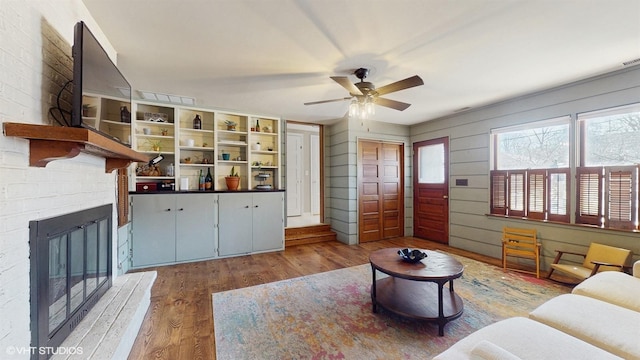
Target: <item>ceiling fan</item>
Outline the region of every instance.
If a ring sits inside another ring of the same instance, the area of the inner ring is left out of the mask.
[[[369,69],[363,68],[359,68],[352,73],[361,81],[354,84],[345,76],[331,76],[332,79],[343,87],[349,92],[350,96],[342,98],[304,103],[304,105],[310,105],[347,100],[355,100],[360,103],[364,103],[366,101],[374,103],[378,105],[402,111],[409,107],[410,104],[381,97],[379,96],[425,84],[423,80],[417,75],[377,88],[370,82],[364,80],[369,73]]]

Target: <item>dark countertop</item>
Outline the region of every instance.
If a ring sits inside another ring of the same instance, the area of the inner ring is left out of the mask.
[[[182,191],[160,190],[152,191],[140,191],[142,192],[134,191],[130,191],[128,195],[136,195],[159,194],[196,194],[219,193],[254,193],[277,192],[284,192],[286,189],[261,190],[255,189],[244,189],[242,190],[233,190],[235,191],[227,190],[223,190],[201,191],[196,190]]]

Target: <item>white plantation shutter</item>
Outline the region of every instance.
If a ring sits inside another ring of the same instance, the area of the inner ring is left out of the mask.
[[[568,222],[570,221],[569,210],[569,187],[570,183],[569,179],[570,173],[570,169],[551,169],[547,171],[547,220],[553,221]]]
[[[636,229],[637,211],[634,210],[637,208],[637,168],[631,167],[606,168],[606,209],[605,226],[623,229]]]
[[[508,210],[507,214],[510,216],[525,216],[525,208],[526,194],[525,183],[526,171],[510,171],[508,175]]]
[[[546,170],[530,170],[527,172],[528,178],[528,210],[527,217],[535,219],[544,219],[546,210],[545,201],[546,196],[545,195],[546,191],[545,180]]]
[[[491,184],[491,205],[490,213],[493,214],[506,215],[507,203],[507,171],[499,171],[495,170],[490,172]]]
[[[577,168],[578,207],[577,211],[576,222],[582,224],[601,225],[602,203],[602,178],[603,180],[602,168]]]

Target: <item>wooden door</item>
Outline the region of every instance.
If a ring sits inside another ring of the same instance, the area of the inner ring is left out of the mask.
[[[359,242],[374,241],[404,235],[404,216],[403,167],[404,145],[398,144],[359,140],[358,145],[358,172]]]
[[[449,212],[448,203],[448,138],[440,138],[421,142],[414,143],[413,150],[414,219],[414,236],[448,244]]]

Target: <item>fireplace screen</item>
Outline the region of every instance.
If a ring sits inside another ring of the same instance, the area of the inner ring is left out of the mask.
[[[103,294],[111,285],[111,253],[112,205],[107,205],[53,218],[30,222],[31,240],[31,288],[32,346],[37,348],[42,347],[56,347],[62,342]]]

